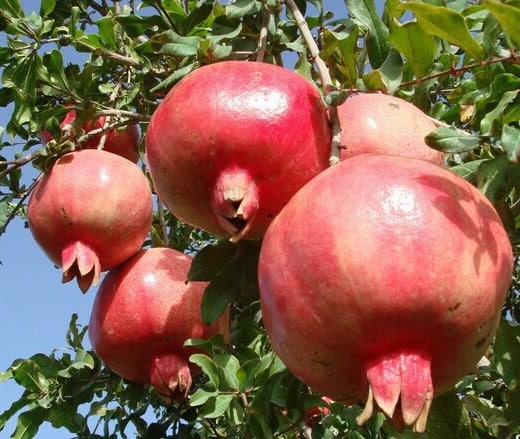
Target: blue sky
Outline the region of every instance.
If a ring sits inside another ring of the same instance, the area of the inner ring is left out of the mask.
[[[50,354],[54,349],[66,347],[65,336],[72,313],[78,314],[80,324],[87,325],[95,293],[94,287],[84,296],[73,282],[66,284],[61,284],[61,272],[53,266],[34,241],[28,229],[24,229],[24,221],[17,219],[10,224],[6,232],[0,239],[0,320],[0,370],[5,371],[16,358],[26,358],[36,353]],[[22,389],[13,382],[0,383],[0,413],[9,407],[22,393]],[[53,430],[48,424],[44,424],[36,437],[57,439],[73,437],[66,430]],[[332,10],[339,14],[345,14],[345,4],[337,0],[329,0],[324,2]],[[40,0],[21,0],[25,12],[39,10]],[[9,438],[15,427],[15,422],[10,422],[0,434],[0,438]],[[9,116],[9,108],[0,108],[0,126],[4,126]],[[0,35],[0,45],[6,39]]]

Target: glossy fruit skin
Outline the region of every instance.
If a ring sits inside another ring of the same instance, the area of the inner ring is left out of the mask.
[[[306,384],[340,402],[353,403],[373,400],[391,418],[399,398],[405,424],[424,430],[429,405],[433,397],[447,390],[473,369],[493,338],[512,273],[512,248],[499,216],[486,198],[465,180],[446,169],[419,159],[374,154],[353,157],[329,168],[302,188],[273,221],[264,237],[259,264],[259,283],[263,319],[273,347],[287,367]],[[359,422],[367,421],[364,414]]]
[[[341,150],[341,159],[349,158],[360,154],[375,153],[398,155],[430,161],[439,165],[444,164],[444,154],[428,146],[424,141],[424,137],[436,128],[436,124],[424,113],[417,107],[403,99],[394,96],[377,93],[371,94],[359,94],[351,96],[337,108],[341,126],[341,143],[346,149]]]
[[[225,61],[201,67],[189,74],[172,89],[153,114],[147,131],[146,144],[146,156],[153,182],[160,197],[170,211],[181,220],[217,235],[230,236],[236,241],[243,238],[256,239],[261,237],[271,220],[298,189],[327,166],[331,136],[327,113],[317,89],[310,82],[288,69],[264,63],[240,61]]]
[[[140,138],[138,129],[136,125],[129,125],[122,130],[114,129],[107,131],[103,149],[107,151],[121,156],[135,163],[139,161],[139,156],[137,148]],[[106,120],[106,116],[101,116],[93,121],[83,124],[82,129],[87,133],[90,131],[103,128]],[[89,138],[80,146],[84,149],[97,149],[102,139],[103,133],[98,133]],[[61,129],[65,129],[73,124],[76,118],[76,110],[69,110],[66,114],[63,120],[60,124]],[[44,144],[53,139],[50,133],[46,130],[42,130],[41,135]],[[71,140],[75,141],[75,136]]]
[[[81,289],[85,292],[92,283],[97,284],[100,272],[110,269],[125,261],[139,250],[148,234],[152,219],[152,195],[148,181],[138,166],[119,156],[102,150],[86,149],[62,155],[36,185],[28,201],[27,216],[29,227],[36,241],[54,263],[62,268],[64,283],[76,277]]]
[[[175,250],[167,248],[143,249],[127,262],[108,273],[97,292],[90,319],[88,334],[94,350],[106,365],[116,373],[129,380],[146,385],[153,384],[156,390],[165,401],[187,397],[192,377],[199,373],[198,367],[188,361],[190,355],[197,352],[195,348],[182,347],[187,338],[208,338],[219,333],[228,338],[229,317],[227,313],[210,326],[203,323],[200,311],[202,296],[208,282],[185,282],[191,263],[191,258]]]

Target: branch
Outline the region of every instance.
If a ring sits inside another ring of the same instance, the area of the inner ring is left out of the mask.
[[[420,84],[427,81],[441,77],[446,76],[458,76],[465,72],[479,67],[483,67],[488,66],[495,63],[508,62],[514,64],[520,64],[520,54],[512,53],[508,56],[498,57],[492,58],[486,61],[477,62],[456,68],[454,67],[437,73],[413,80],[401,83],[399,87],[406,87]]]
[[[261,62],[264,60],[267,44],[268,26],[270,21],[271,15],[270,11],[268,10],[267,6],[264,5],[263,15],[261,28],[259,33],[258,48],[256,59],[257,62]]]
[[[96,55],[109,60],[114,61],[122,65],[138,68],[143,68],[143,65],[138,61],[132,58],[113,52],[101,49],[96,49],[92,52]]]
[[[297,25],[305,41],[310,52],[312,60],[316,66],[320,75],[323,91],[326,96],[333,88],[332,79],[329,70],[324,61],[319,55],[320,51],[304,17],[296,4],[294,0],[284,0],[287,6],[295,18]],[[341,144],[340,138],[341,129],[336,106],[329,106],[329,111],[332,134],[331,150],[329,160],[329,165],[337,164],[340,160]]]

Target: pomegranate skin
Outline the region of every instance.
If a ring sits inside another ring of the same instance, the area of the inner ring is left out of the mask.
[[[300,190],[273,221],[265,234],[259,261],[259,286],[264,323],[274,349],[292,373],[319,392],[347,404],[368,401],[358,422],[365,423],[376,406],[399,423],[413,426],[418,431],[424,431],[429,407],[434,396],[446,391],[473,369],[486,350],[495,332],[512,273],[512,250],[508,237],[496,212],[487,199],[465,180],[448,170],[423,160],[387,155],[368,154],[345,160],[321,173]]]
[[[97,284],[101,272],[112,268],[125,261],[140,249],[148,233],[152,219],[152,193],[146,177],[135,164],[117,155],[101,150],[86,149],[62,155],[34,188],[27,206],[27,216],[29,227],[36,241],[54,263],[62,268],[64,283],[76,277],[81,290],[86,293],[91,284]]]
[[[216,235],[230,236],[233,242],[243,238],[256,239],[262,237],[268,224],[295,192],[305,183],[327,167],[331,136],[327,113],[317,89],[310,82],[288,69],[265,63],[238,61],[226,61],[201,67],[184,78],[171,90],[152,116],[146,135],[146,158],[156,190],[168,209],[181,220]]]
[[[428,146],[424,140],[425,136],[436,128],[435,123],[424,113],[412,104],[398,97],[378,93],[376,94],[359,94],[349,97],[344,103],[337,107],[338,115],[342,129],[341,134],[341,144],[346,148],[341,151],[341,160],[358,155],[368,153],[376,153],[398,155],[425,160],[441,165],[444,163],[444,154]]]
[[[210,326],[204,325],[200,313],[201,299],[208,282],[185,282],[191,263],[191,258],[175,250],[166,248],[154,248],[141,251],[125,263],[109,272],[101,284],[95,299],[89,323],[89,337],[94,350],[106,365],[116,373],[129,380],[146,385],[151,384],[166,402],[187,397],[192,377],[201,371],[193,364],[189,364],[189,356],[199,351],[193,348],[182,347],[187,338],[208,338],[219,333],[228,338],[229,314],[225,314]]]
[[[140,138],[138,129],[136,125],[129,125],[122,130],[112,129],[107,131],[105,142],[103,146],[103,150],[119,155],[135,163],[139,161],[139,156],[137,148]],[[83,124],[82,129],[87,133],[90,131],[103,128],[106,120],[106,116],[101,116],[93,121]],[[81,146],[82,149],[97,149],[100,144],[103,135],[100,133],[88,138]],[[60,125],[63,130],[73,124],[76,118],[76,114],[75,110],[69,110]],[[53,139],[51,135],[47,130],[43,129],[41,133],[42,139],[42,143],[46,143]],[[73,142],[76,139],[72,138]]]

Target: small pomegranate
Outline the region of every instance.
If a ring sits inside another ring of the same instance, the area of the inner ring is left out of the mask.
[[[259,260],[259,287],[264,322],[274,349],[292,372],[318,392],[344,403],[366,402],[365,409],[358,419],[361,424],[368,419],[376,406],[397,423],[413,426],[423,432],[432,398],[447,390],[473,369],[493,338],[512,273],[512,247],[499,217],[490,202],[474,187],[451,171],[426,161],[396,156],[371,154],[357,156],[329,168],[303,187],[272,222],[265,235]]]
[[[117,154],[137,164],[139,157],[137,149],[140,136],[136,125],[129,125],[122,130],[112,129],[107,131],[103,150]],[[83,124],[82,129],[87,133],[94,130],[103,128],[106,120],[106,116],[102,116],[92,121]],[[85,149],[96,149],[99,147],[103,134],[99,133],[89,138],[80,146]],[[60,125],[62,130],[71,129],[76,117],[76,110],[69,110]],[[46,143],[53,139],[50,133],[46,130],[42,130],[42,142]]]
[[[444,164],[444,154],[428,146],[425,142],[424,137],[436,128],[435,123],[425,114],[411,103],[394,96],[377,93],[378,94],[360,94],[351,96],[337,108],[341,126],[341,143],[346,149],[342,150],[341,158],[343,159],[366,153],[380,153],[398,155],[426,160],[440,165]]]
[[[140,249],[148,233],[152,219],[152,195],[148,181],[138,166],[119,156],[102,150],[86,149],[66,154],[59,158],[37,184],[32,193],[27,208],[27,216],[29,227],[35,239],[53,262],[62,268],[64,283],[76,278],[81,290],[85,293],[92,283],[97,284],[100,272],[112,268],[128,259]]]
[[[93,349],[105,364],[116,373],[129,380],[146,385],[151,384],[160,396],[169,403],[174,399],[184,399],[189,391],[193,376],[200,372],[189,360],[190,355],[198,351],[182,346],[187,338],[208,338],[219,333],[228,336],[228,316],[227,312],[210,327],[203,323],[200,311],[202,296],[207,282],[185,282],[191,263],[191,258],[175,250],[164,248],[142,250],[125,263],[108,273],[97,292],[89,324],[89,336]]]
[[[319,93],[312,83],[288,69],[265,63],[238,61],[226,61],[201,67],[184,78],[171,90],[152,116],[146,135],[146,155],[151,176],[158,194],[169,210],[181,220],[215,234],[232,237],[232,242],[244,238],[256,239],[262,236],[268,224],[295,192],[306,182],[327,167],[331,136],[327,113]]]

